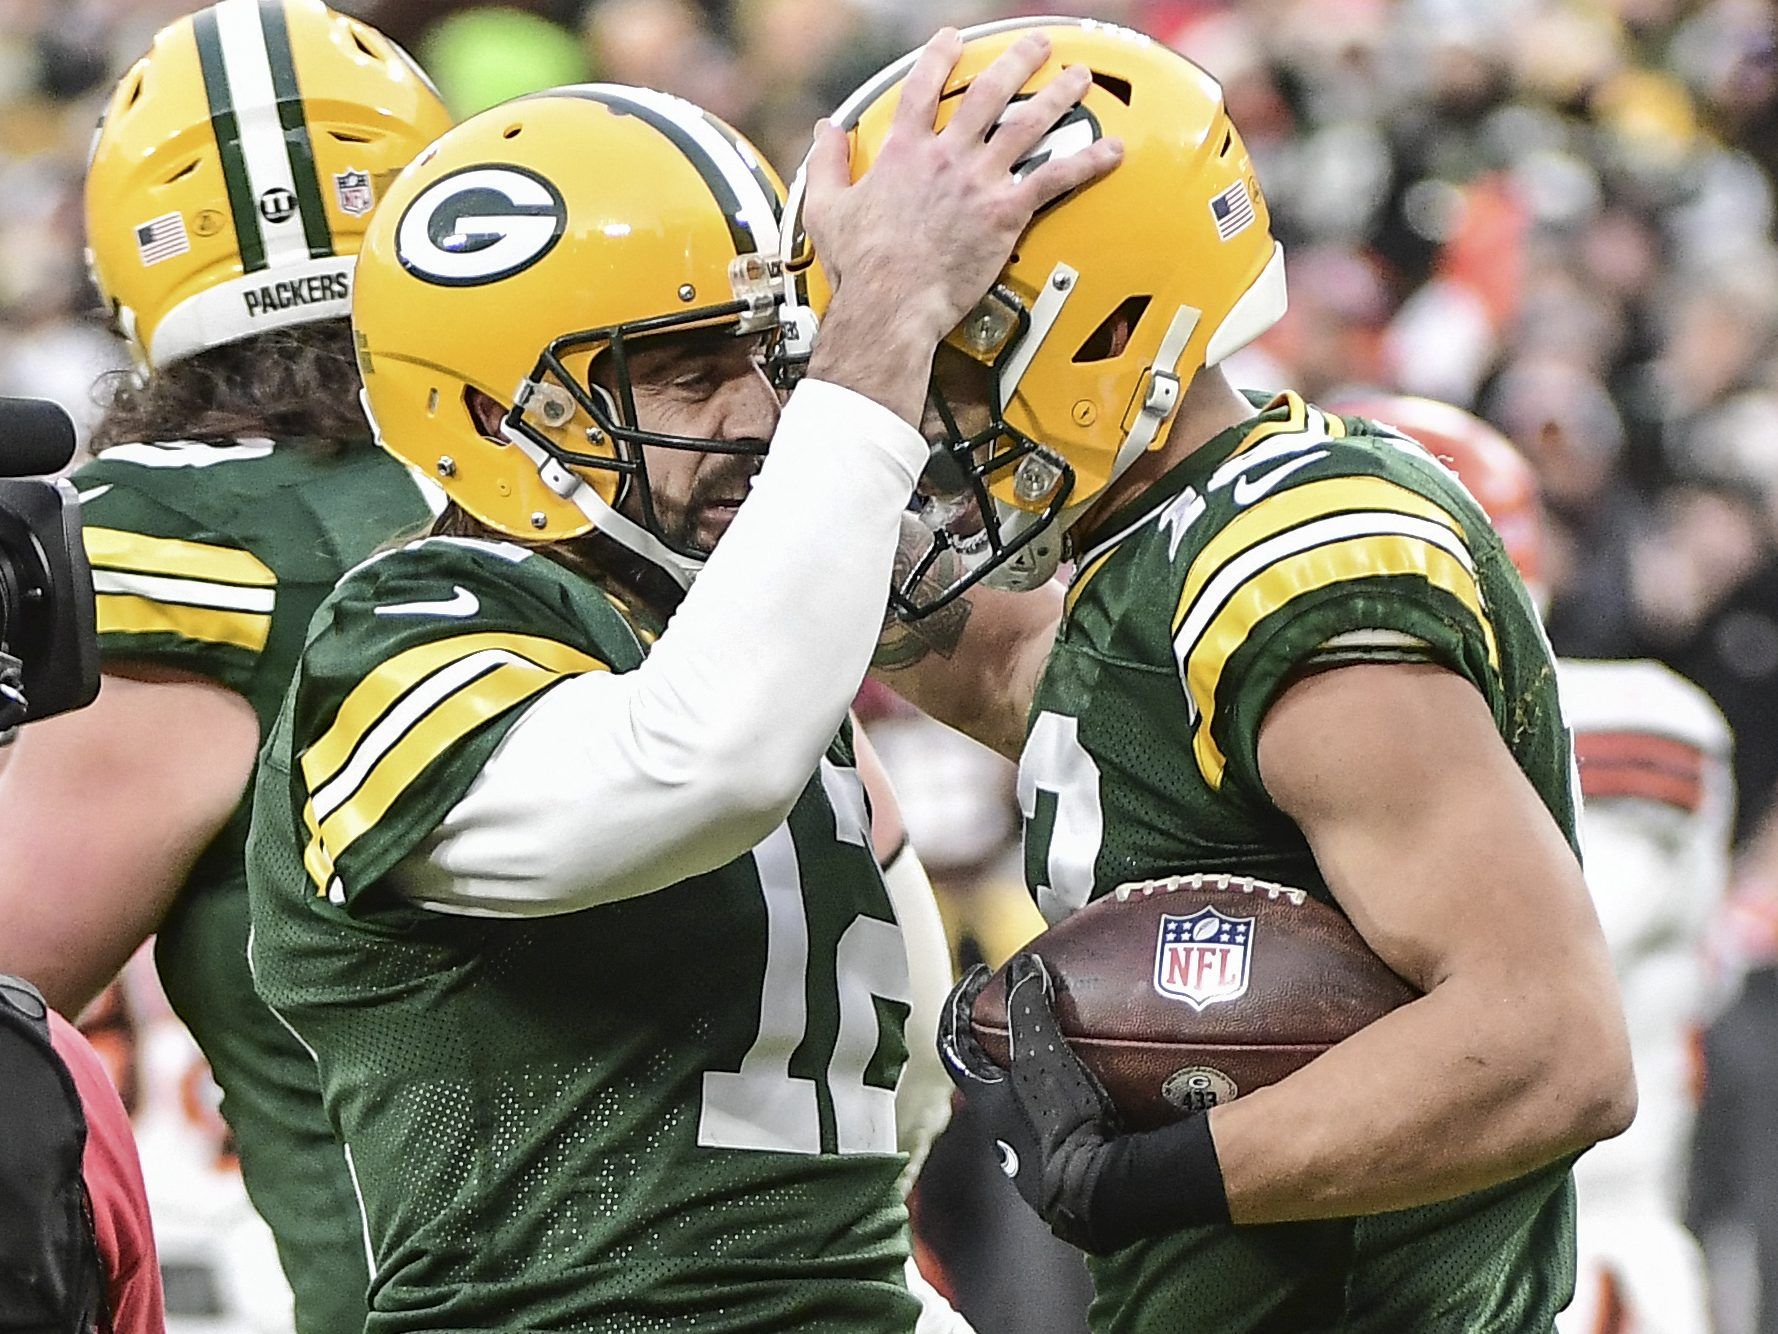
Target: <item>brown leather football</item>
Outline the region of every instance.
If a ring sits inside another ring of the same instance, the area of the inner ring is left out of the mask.
[[[1342,913],[1299,890],[1238,876],[1195,874],[1123,886],[1041,935],[1028,948],[1043,958],[1055,983],[1055,1009],[1062,1031],[1120,1109],[1128,1129],[1153,1128],[1275,1082],[1418,994],[1373,953]],[[974,1033],[991,1060],[1007,1062],[1004,968],[979,996],[972,1017]]]

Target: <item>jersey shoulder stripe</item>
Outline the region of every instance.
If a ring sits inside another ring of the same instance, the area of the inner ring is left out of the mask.
[[[568,676],[609,669],[607,663],[557,640],[508,632],[475,632],[429,641],[397,653],[376,666],[343,700],[329,728],[300,755],[299,765],[307,795],[303,815],[310,839],[303,861],[321,894],[330,890],[336,860],[373,826],[428,767],[480,726]]]
[[[110,527],[87,527],[82,534],[94,581],[98,632],[101,636],[168,634],[195,641],[229,645],[257,653],[264,648],[270,633],[276,597],[277,575],[252,552],[236,547],[148,535]]]
[[[1193,722],[1195,758],[1208,784],[1219,789],[1228,762],[1216,729],[1218,711],[1227,707],[1231,688],[1225,680],[1229,664],[1262,626],[1298,605],[1318,604],[1348,585],[1356,595],[1379,587],[1372,581],[1409,578],[1449,600],[1480,636],[1490,668],[1499,669],[1499,646],[1463,519],[1433,493],[1354,453],[1379,447],[1348,441],[1339,419],[1305,406],[1296,430],[1294,403],[1289,418],[1256,427],[1208,480],[1206,499],[1210,526],[1188,557],[1170,625],[1173,651]],[[1338,625],[1332,633],[1409,627]]]

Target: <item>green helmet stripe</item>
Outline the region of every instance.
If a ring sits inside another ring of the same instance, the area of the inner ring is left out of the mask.
[[[217,143],[227,195],[244,271],[253,272],[266,268],[265,249],[246,166],[239,127],[223,55],[214,8],[202,10],[192,20],[214,135]]]
[[[260,0],[259,12],[277,105],[306,241],[311,257],[318,258],[334,255],[333,241],[323,202],[310,133],[297,80],[284,7],[280,0]]]

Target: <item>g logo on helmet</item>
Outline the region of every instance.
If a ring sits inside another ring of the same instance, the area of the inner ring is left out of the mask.
[[[1082,104],[1076,104],[1061,116],[1038,143],[1013,165],[1012,174],[1021,180],[1048,162],[1068,158],[1086,150],[1102,137],[1102,129],[1096,116]],[[996,129],[1026,97],[1016,98],[996,123]]]
[[[430,185],[409,204],[397,226],[396,254],[404,269],[424,281],[445,286],[475,286],[508,278],[532,266],[552,249],[566,228],[566,210],[561,195],[549,181],[531,171],[513,166],[479,166],[460,169]]]

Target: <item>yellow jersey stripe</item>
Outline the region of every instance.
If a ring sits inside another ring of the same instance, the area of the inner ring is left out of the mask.
[[[250,551],[179,539],[151,537],[119,529],[88,527],[82,532],[88,560],[94,567],[154,575],[161,575],[261,588],[273,587],[278,583],[275,573]]]
[[[1404,486],[1384,478],[1368,475],[1321,479],[1278,491],[1234,517],[1195,557],[1184,582],[1172,624],[1172,633],[1177,634],[1199,596],[1219,571],[1240,554],[1304,522],[1339,513],[1370,510],[1398,513],[1437,523],[1463,538],[1462,526],[1437,503]]]
[[[1227,761],[1212,734],[1218,688],[1225,666],[1262,620],[1287,606],[1293,599],[1343,581],[1393,575],[1417,575],[1457,599],[1472,613],[1484,632],[1490,664],[1499,667],[1495,635],[1473,571],[1449,551],[1429,540],[1400,534],[1366,534],[1285,555],[1245,582],[1195,641],[1180,648],[1185,683],[1200,715],[1193,750],[1201,772],[1213,790],[1220,787]]]
[[[1269,412],[1288,404],[1288,412],[1285,418],[1273,421],[1262,421],[1247,433],[1227,457],[1232,458],[1279,434],[1305,431],[1307,426],[1307,404],[1295,391],[1286,391],[1268,403],[1262,412]]]
[[[1087,585],[1103,568],[1113,554],[1119,549],[1115,544],[1078,569],[1065,594],[1064,615],[1071,613],[1077,601]]]
[[[119,634],[173,634],[189,640],[235,646],[257,653],[263,649],[269,637],[272,620],[271,614],[216,609],[164,602],[131,594],[100,594],[95,598],[97,631],[100,635]]]
[[[608,602],[621,618],[625,625],[644,647],[651,646],[659,636],[641,624],[636,614],[623,600],[606,590],[600,590]]]
[[[302,811],[303,820],[308,836],[303,857],[304,867],[316,887],[318,896],[326,896],[334,871],[334,861],[319,835],[319,824],[315,816],[312,798],[305,802]]]
[[[321,846],[305,853],[305,866],[330,868],[366,831],[371,830],[407,788],[435,761],[479,726],[559,681],[568,674],[535,664],[507,661],[462,687],[430,710],[380,757],[366,778],[351,795],[320,820],[313,842]],[[585,670],[603,669],[600,663]]]
[[[503,649],[563,674],[605,667],[595,659],[554,639],[511,632],[472,632],[431,641],[400,652],[377,666],[345,697],[330,728],[302,754],[302,774],[310,792],[317,792],[345,766],[360,742],[398,700],[432,674],[468,656],[489,649]]]

